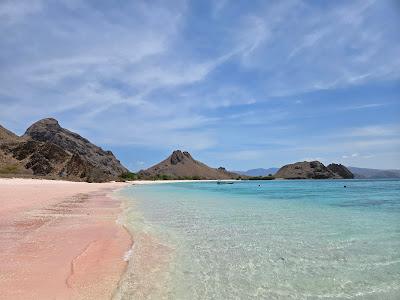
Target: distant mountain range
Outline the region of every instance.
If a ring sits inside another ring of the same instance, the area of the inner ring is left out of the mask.
[[[250,176],[268,176],[269,174],[273,175],[280,169],[278,168],[270,168],[266,169],[262,168],[255,168],[257,169],[252,169],[245,171],[233,171],[233,172],[241,175]]]
[[[394,178],[400,178],[400,170],[388,170],[374,169],[364,168],[352,167],[348,167],[348,168],[355,176],[355,178],[363,179],[375,179]]]

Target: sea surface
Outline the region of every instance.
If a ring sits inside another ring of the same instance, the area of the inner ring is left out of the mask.
[[[125,222],[132,233],[135,243],[129,258],[129,265],[115,298],[124,299],[400,299],[400,180],[310,180],[276,181],[243,181],[232,184],[218,184],[214,182],[174,183],[131,186],[119,192],[126,200]]]

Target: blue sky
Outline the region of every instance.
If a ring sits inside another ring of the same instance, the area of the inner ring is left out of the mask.
[[[196,158],[212,166],[223,166],[234,170],[278,166],[297,161],[317,159],[325,163],[339,162],[349,166],[384,168],[400,168],[400,8],[398,1],[179,1],[167,1],[1,0],[0,8],[0,124],[20,134],[34,121],[49,116],[57,118],[63,126],[77,132],[116,154],[129,169],[136,170],[147,167],[166,157],[174,149],[188,150]]]

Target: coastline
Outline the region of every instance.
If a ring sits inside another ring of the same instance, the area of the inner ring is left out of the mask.
[[[132,185],[139,185],[198,182],[237,181],[238,180],[142,180],[122,182],[92,183],[42,179],[12,178],[0,178],[0,266],[3,271],[0,277],[0,293],[7,299],[25,299],[29,298],[52,299],[112,299],[121,297],[122,286],[126,286],[127,281],[134,281],[135,286],[146,278],[154,276],[155,269],[163,268],[171,258],[171,250],[163,246],[153,237],[136,232],[128,222],[126,212],[132,208],[124,197],[118,194],[119,190]],[[129,278],[129,264],[134,264],[142,270],[141,277]],[[134,261],[138,258],[132,255],[133,251],[147,254],[147,261]],[[144,290],[135,290],[143,296],[149,293],[148,288]],[[141,247],[134,249],[134,241],[140,241]]]
[[[91,183],[30,179],[0,179],[0,264],[2,271],[0,278],[0,294],[6,299],[111,299],[129,263],[123,258],[132,246],[133,241],[128,229],[116,221],[122,212],[122,202],[112,194],[130,183]]]
[[[7,299],[25,299],[29,298],[52,299],[112,299],[118,292],[118,287],[127,270],[133,247],[133,232],[124,219],[124,210],[128,207],[124,198],[117,195],[118,190],[131,185],[155,184],[185,182],[199,182],[199,180],[177,180],[149,181],[145,180],[121,182],[95,183],[77,182],[58,180],[19,178],[0,178],[0,264],[2,271],[0,278],[0,293]],[[217,180],[200,180],[201,181],[219,181]]]

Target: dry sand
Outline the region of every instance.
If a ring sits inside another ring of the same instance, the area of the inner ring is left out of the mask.
[[[116,222],[121,210],[121,202],[109,196],[111,192],[126,185],[126,183],[80,183],[60,181],[24,179],[0,179],[0,299],[111,299],[126,266],[123,256],[131,247],[132,241],[130,236],[123,226]]]

